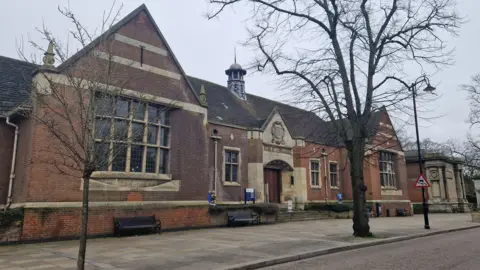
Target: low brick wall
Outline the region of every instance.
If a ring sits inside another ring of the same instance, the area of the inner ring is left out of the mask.
[[[411,205],[412,204],[404,202],[406,203],[380,203],[381,207],[381,216],[386,218],[388,209],[389,215],[391,217],[396,216],[396,209],[398,208],[405,209],[411,213],[413,216],[413,208],[412,210]],[[375,203],[372,203],[372,214],[375,218],[376,216],[376,210]]]
[[[152,206],[132,207],[95,207],[90,209],[89,213],[88,234],[92,236],[105,235],[109,235],[113,234],[113,217],[137,216],[146,215],[155,215],[162,223],[162,230],[185,228],[220,226],[226,224],[226,220],[221,217],[211,217],[208,213],[208,206],[193,206],[159,207]],[[22,241],[50,239],[74,238],[79,235],[81,224],[81,208],[31,208],[24,210],[24,215],[23,230],[21,238]]]

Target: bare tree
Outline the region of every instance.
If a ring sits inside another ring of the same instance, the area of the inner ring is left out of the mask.
[[[450,56],[451,52],[441,38],[442,33],[456,35],[461,19],[455,12],[455,0],[412,0],[408,1],[396,0],[385,1],[317,0],[208,0],[215,9],[206,15],[210,19],[219,16],[227,7],[238,4],[249,5],[252,10],[248,32],[250,36],[245,44],[254,47],[258,53],[253,64],[261,70],[280,75],[281,84],[299,99],[310,98],[311,106],[335,124],[338,135],[344,142],[349,153],[354,205],[353,230],[355,236],[367,236],[371,234],[365,207],[365,193],[367,188],[364,183],[362,163],[364,156],[368,134],[367,124],[373,112],[383,106],[392,106],[401,107],[405,100],[410,101],[412,87],[417,87],[421,83],[428,83],[428,79],[415,82],[404,72],[406,68],[424,73],[426,65],[435,69],[451,62]]]
[[[28,108],[27,115],[49,138],[41,145],[33,149],[39,159],[57,173],[82,179],[82,216],[77,269],[84,269],[86,251],[89,197],[89,183],[93,173],[115,167],[129,166],[127,153],[128,145],[144,141],[157,140],[159,130],[147,129],[144,125],[132,123],[136,119],[160,124],[165,118],[165,114],[170,106],[158,106],[153,109],[147,105],[152,97],[145,95],[131,94],[124,86],[130,81],[142,78],[124,77],[124,67],[113,61],[112,46],[112,35],[104,33],[117,21],[121,7],[115,8],[115,1],[110,10],[104,14],[100,33],[89,33],[69,8],[58,9],[74,26],[70,34],[81,49],[73,57],[69,50],[69,44],[62,44],[45,26],[37,30],[50,45],[45,51],[36,41],[28,41],[31,46],[45,53],[43,65],[39,67],[29,102],[23,106]],[[23,50],[19,49],[22,59],[28,60]],[[62,64],[57,68],[53,67],[56,60]],[[141,171],[141,168],[130,168],[131,171]]]

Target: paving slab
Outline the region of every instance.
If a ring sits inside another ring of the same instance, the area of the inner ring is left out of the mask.
[[[266,260],[308,251],[336,248],[412,235],[424,232],[423,225],[423,216],[417,215],[412,217],[375,218],[370,221],[371,230],[377,237],[363,239],[352,237],[352,220],[322,220],[284,223],[271,225],[170,232],[161,234],[119,238],[115,237],[88,240],[87,248],[87,269],[132,269],[136,270],[153,269],[209,270],[214,269],[227,269],[231,266],[262,260]],[[37,265],[41,269],[75,269],[79,241],[63,241],[61,242],[32,244],[0,247],[0,269],[31,269]],[[472,225],[470,214],[430,214],[431,232],[467,227]]]

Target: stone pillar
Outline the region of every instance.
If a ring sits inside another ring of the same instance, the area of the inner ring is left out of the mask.
[[[476,178],[472,179],[474,183],[476,197],[477,199],[477,209],[480,209],[480,178]]]
[[[263,202],[265,201],[264,180],[264,170],[263,163],[248,163],[248,187],[251,188],[255,188],[256,202]]]
[[[302,167],[296,167],[295,166],[293,174],[295,183],[294,191],[295,189],[295,195],[297,202],[299,208],[304,209],[304,206],[307,201],[307,183],[306,172],[306,168]]]

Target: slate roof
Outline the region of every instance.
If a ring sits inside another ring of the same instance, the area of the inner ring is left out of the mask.
[[[31,89],[32,73],[37,67],[36,65],[16,59],[0,56],[0,115],[4,115],[8,112],[28,101]]]
[[[243,101],[239,99],[224,86],[220,85],[201,79],[190,76],[187,77],[197,93],[200,93],[201,85],[204,84],[208,106],[208,117],[209,121],[240,126],[253,129],[261,129],[274,110],[278,110],[284,121],[292,137],[296,138],[301,137],[308,141],[329,145],[342,146],[343,143],[337,134],[335,122],[326,122],[312,112],[251,94],[247,94],[247,101]],[[383,108],[373,113],[367,125],[373,136],[375,134],[381,117],[381,112],[386,109]]]

